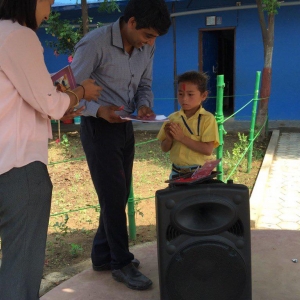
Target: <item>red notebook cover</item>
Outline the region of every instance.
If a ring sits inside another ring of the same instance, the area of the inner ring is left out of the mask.
[[[51,76],[53,83],[57,88],[59,90],[63,92],[70,89],[72,90],[77,87],[76,82],[71,68],[68,64],[67,66],[55,73],[51,75]]]
[[[180,184],[190,184],[203,181],[206,179],[210,179],[217,176],[220,172],[213,171],[214,168],[218,165],[221,160],[222,159],[217,159],[219,160],[207,161],[201,168],[195,169],[197,170],[172,179],[164,181],[167,183]]]

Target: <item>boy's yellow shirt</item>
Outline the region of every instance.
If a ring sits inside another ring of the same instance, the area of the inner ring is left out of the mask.
[[[211,113],[200,107],[200,109],[191,117],[188,120],[183,110],[178,111],[173,113],[168,117],[170,122],[172,122],[180,124],[184,134],[190,138],[196,141],[207,142],[214,142],[214,148],[219,147],[219,140],[218,127],[215,118]],[[171,162],[179,166],[199,165],[203,165],[207,161],[215,159],[213,155],[207,156],[195,151],[191,150],[181,143],[173,139],[173,144],[170,153],[170,158]],[[160,141],[163,141],[166,137],[164,129],[166,122],[162,126],[157,136]],[[185,125],[182,119],[182,116],[193,133],[192,135],[188,129]],[[201,115],[200,120],[199,137],[198,134],[198,118],[199,114]]]

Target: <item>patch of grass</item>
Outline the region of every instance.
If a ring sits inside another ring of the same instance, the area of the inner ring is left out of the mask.
[[[83,249],[80,245],[72,243],[71,242],[71,246],[70,253],[72,257],[78,257],[80,253],[84,252],[83,251]]]

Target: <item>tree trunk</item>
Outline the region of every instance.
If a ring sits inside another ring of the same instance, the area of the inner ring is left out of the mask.
[[[266,28],[266,24],[264,20],[262,20],[262,16],[260,13],[260,21],[262,32],[263,41],[264,49],[264,66],[262,74],[262,79],[260,91],[260,99],[257,117],[256,122],[256,126],[259,130],[262,126],[261,134],[260,136],[262,139],[266,137],[267,130],[266,123],[268,116],[268,111],[269,99],[271,91],[272,67],[272,63],[274,43],[274,34],[275,14],[268,14],[268,28]]]
[[[268,108],[270,93],[271,87],[272,69],[270,68],[264,67],[263,70],[262,74],[262,78],[260,92],[260,97],[259,108],[257,116],[256,123],[257,127],[260,128],[264,125],[266,120],[268,117]],[[261,132],[261,136],[264,138],[266,133],[266,129],[265,126]]]
[[[85,35],[89,30],[89,26],[88,13],[88,9],[87,0],[81,0],[82,14],[82,21],[83,31],[83,35]]]

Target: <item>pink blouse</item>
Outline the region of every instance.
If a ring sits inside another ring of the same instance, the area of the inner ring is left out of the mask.
[[[40,161],[46,164],[48,163],[48,138],[52,138],[51,125],[48,116],[50,116],[54,119],[59,119],[63,116],[69,105],[70,99],[68,95],[63,93],[57,92],[53,84],[49,73],[45,65],[42,46],[35,32],[30,29],[10,20],[1,20],[0,23],[0,175],[15,167],[21,167],[35,161]]]

